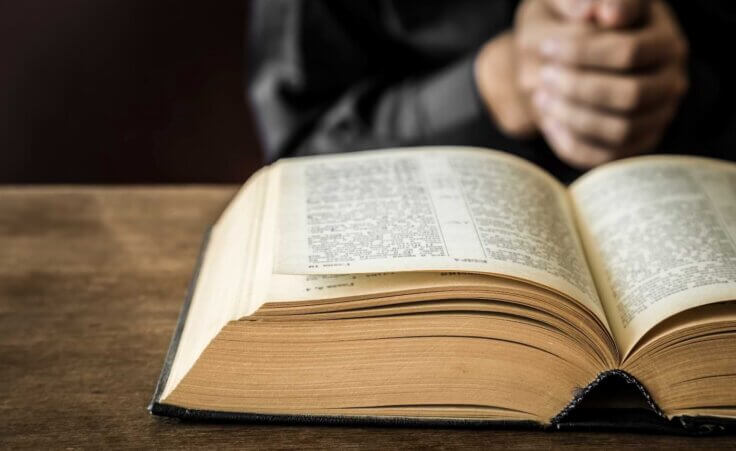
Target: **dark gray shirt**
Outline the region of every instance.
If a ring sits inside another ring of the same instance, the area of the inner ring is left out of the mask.
[[[517,2],[500,0],[427,0],[421,1],[377,0],[254,0],[252,15],[248,88],[267,161],[286,156],[340,152],[396,146],[431,145],[470,145],[490,147],[514,153],[541,165],[566,182],[580,174],[561,162],[541,139],[515,140],[502,135],[480,102],[471,70],[475,54],[487,40],[510,28]],[[672,2],[691,45],[690,73],[691,89],[657,151],[697,154],[733,159],[736,152],[735,80],[729,54],[736,24],[733,1],[684,2]]]

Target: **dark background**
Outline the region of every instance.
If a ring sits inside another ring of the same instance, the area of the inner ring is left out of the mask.
[[[260,163],[260,154],[243,89],[245,65],[244,53],[248,8],[246,0],[191,1],[148,0],[27,0],[0,2],[0,94],[4,107],[0,111],[0,183],[148,183],[171,182],[243,182]]]

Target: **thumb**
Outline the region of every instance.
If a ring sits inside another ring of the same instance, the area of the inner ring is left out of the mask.
[[[547,0],[546,3],[562,20],[568,20],[585,21],[592,20],[595,16],[595,12],[596,0]]]

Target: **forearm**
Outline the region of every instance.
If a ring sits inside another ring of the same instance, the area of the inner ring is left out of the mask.
[[[307,154],[340,152],[381,147],[456,143],[457,134],[472,124],[481,124],[487,127],[493,126],[480,103],[473,80],[473,57],[467,57],[448,66],[421,76],[401,78],[393,83],[375,79],[360,82],[350,87],[316,118],[312,127],[291,149],[281,149],[284,153]]]
[[[282,156],[338,152],[381,147],[431,145],[475,145],[511,151],[536,161],[537,147],[525,141],[517,141],[500,112],[521,111],[509,98],[515,80],[506,72],[513,67],[504,51],[484,52],[489,49],[500,49],[496,44],[483,46],[482,40],[451,57],[429,57],[406,46],[397,46],[381,31],[355,30],[360,23],[355,16],[370,17],[370,4],[358,7],[359,11],[337,9],[339,5],[315,2],[307,4],[297,0],[256,2],[254,48],[248,89],[258,123],[267,160],[271,161]],[[502,33],[489,42],[501,42]],[[489,96],[487,86],[492,86],[493,94]],[[484,70],[487,78],[479,79]]]

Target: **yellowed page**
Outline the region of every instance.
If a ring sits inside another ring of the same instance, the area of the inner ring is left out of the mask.
[[[571,194],[581,222],[581,232],[609,322],[624,357],[642,336],[658,323],[675,314],[697,306],[720,301],[736,300],[736,165],[705,158],[678,156],[647,156],[620,161],[595,170],[582,178],[571,187]]]
[[[396,272],[392,273],[374,273],[315,275],[272,274],[271,283],[266,297],[268,301],[310,301],[356,297],[364,297],[384,295],[388,293],[401,293],[446,290],[457,290],[475,288],[490,288],[502,286],[509,283],[496,277],[474,273],[446,272]]]
[[[204,253],[188,313],[177,350],[162,397],[165,398],[176,386],[189,370],[204,349],[227,322],[239,317],[239,304],[242,290],[243,274],[249,273],[247,261],[254,250],[248,243],[258,231],[258,218],[267,180],[267,169],[262,169],[253,175],[237,194],[211,230],[209,241]]]
[[[240,288],[241,296],[237,318],[247,316],[253,313],[266,301],[268,288],[271,282],[274,255],[273,251],[277,227],[278,195],[280,183],[278,167],[270,166],[264,182],[263,181],[265,193],[258,211],[258,228],[256,236],[248,248],[239,249],[235,251],[250,254],[249,265],[242,274],[232,274],[233,281],[243,277],[245,279]],[[252,214],[243,210],[242,215]]]
[[[377,151],[286,160],[277,163],[281,171],[279,226],[274,272],[284,274],[345,274],[417,271],[461,271],[503,275],[548,286],[577,300],[603,319],[603,313],[575,228],[565,188],[548,174],[530,163],[502,152],[462,147],[436,147]]]

